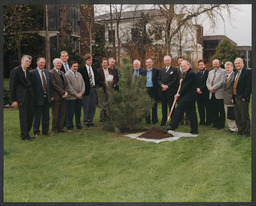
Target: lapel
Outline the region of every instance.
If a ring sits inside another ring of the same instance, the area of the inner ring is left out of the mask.
[[[240,80],[242,80],[244,75],[246,71],[245,72],[245,67],[243,67],[242,72],[240,74],[237,85],[238,87]]]
[[[27,87],[29,82],[28,81],[27,77],[28,78],[29,78],[29,74],[28,73],[30,72],[26,71],[27,78],[26,78],[23,70],[21,66],[19,68],[19,74],[20,72],[19,76],[22,83],[25,87]]]

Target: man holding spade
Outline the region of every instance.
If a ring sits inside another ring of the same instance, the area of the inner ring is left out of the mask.
[[[181,68],[184,74],[184,78],[180,80],[181,87],[180,89],[174,97],[175,99],[174,103],[175,105],[177,99],[179,99],[179,103],[177,107],[174,112],[173,116],[169,125],[165,129],[166,131],[170,130],[174,130],[179,127],[178,126],[181,119],[184,114],[184,112],[188,112],[188,117],[190,121],[190,126],[191,130],[190,133],[194,134],[198,134],[198,125],[196,111],[195,103],[196,99],[196,76],[189,62],[185,60],[183,60],[181,64]]]

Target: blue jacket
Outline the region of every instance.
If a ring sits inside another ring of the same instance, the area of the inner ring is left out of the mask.
[[[244,67],[242,70],[242,71],[238,80],[237,87],[237,97],[241,99],[244,98],[246,102],[250,102],[250,95],[252,91],[252,77],[251,70],[248,69]],[[234,81],[233,85],[235,83],[235,79],[234,77]],[[237,73],[236,71],[236,73],[235,76]],[[233,98],[234,100],[234,97]]]

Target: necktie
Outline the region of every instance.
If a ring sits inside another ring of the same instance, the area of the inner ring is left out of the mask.
[[[240,73],[240,72],[239,70],[236,76],[236,77],[233,88],[233,94],[236,95],[237,95],[237,91],[236,88],[237,90],[237,85]]]
[[[74,72],[75,77],[77,78],[77,74],[78,73]]]
[[[201,80],[203,78],[203,74],[204,74],[202,70],[201,72]]]
[[[26,70],[24,70],[24,73],[26,79]]]
[[[216,75],[216,71],[214,71],[214,75],[213,79],[211,83],[211,86],[213,86]]]
[[[166,74],[168,71],[169,67],[166,67]]]
[[[68,63],[66,63],[68,62],[64,63],[66,72],[69,70],[68,67]]]
[[[91,67],[89,67],[89,69],[87,70],[89,70],[88,74],[90,81],[90,86],[93,87],[94,85],[93,84],[93,80],[91,71]]]
[[[47,91],[46,80],[42,69],[41,73],[43,82],[43,89],[45,93]]]

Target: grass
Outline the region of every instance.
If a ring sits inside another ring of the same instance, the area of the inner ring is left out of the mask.
[[[58,134],[53,137],[44,136],[31,142],[23,142],[19,137],[19,129],[18,110],[4,110],[4,202],[250,202],[252,197],[251,192],[251,137],[245,138],[227,132],[227,127],[223,130],[218,130],[204,126],[199,126],[199,135],[195,138],[184,138],[171,142],[163,142],[158,144],[131,139],[121,134],[105,131],[99,126],[82,131],[76,131],[72,133]],[[190,132],[189,126],[183,125],[176,131]],[[96,124],[98,124],[98,109],[95,118]],[[159,106],[157,114],[161,114]]]

